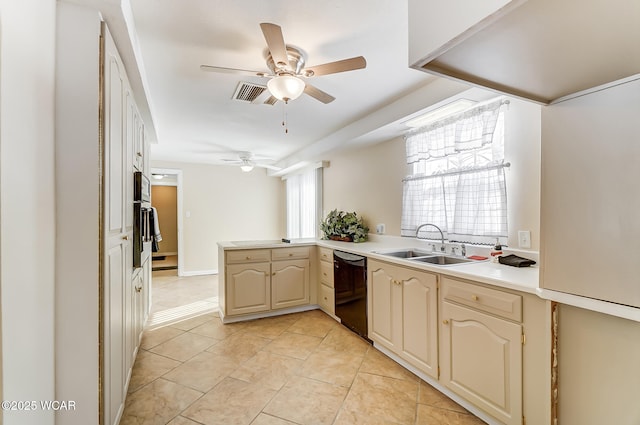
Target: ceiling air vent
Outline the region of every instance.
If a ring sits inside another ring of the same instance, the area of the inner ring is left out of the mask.
[[[276,103],[277,99],[270,95],[266,86],[242,81],[238,85],[232,99],[235,100],[251,103],[261,104],[262,103],[272,105]]]

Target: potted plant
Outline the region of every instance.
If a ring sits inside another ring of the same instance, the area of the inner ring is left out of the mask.
[[[344,241],[362,242],[366,240],[369,229],[364,223],[363,219],[358,217],[355,212],[346,212],[333,209],[321,224],[321,229],[324,234],[324,238],[328,239]]]

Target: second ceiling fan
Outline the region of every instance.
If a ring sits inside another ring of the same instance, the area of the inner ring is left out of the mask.
[[[269,78],[267,86],[273,96],[286,103],[297,98],[304,93],[326,104],[336,99],[327,93],[302,80],[307,78],[366,68],[366,61],[364,57],[360,56],[314,66],[306,67],[306,55],[301,49],[285,44],[281,27],[271,23],[261,23],[260,26],[267,44],[268,51],[266,62],[270,72],[248,70],[207,65],[201,65],[201,70],[226,73],[235,73]]]

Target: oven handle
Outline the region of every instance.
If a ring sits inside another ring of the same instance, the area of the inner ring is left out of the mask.
[[[151,209],[147,208],[143,208],[143,233],[142,231],[143,238],[143,242],[150,242],[152,241],[150,225],[150,215]]]

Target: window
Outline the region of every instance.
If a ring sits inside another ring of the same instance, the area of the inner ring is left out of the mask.
[[[321,215],[322,183],[322,168],[317,168],[301,174],[293,175],[286,177],[287,224],[287,238],[316,238],[319,231],[319,219]]]
[[[510,165],[504,162],[504,110],[509,101],[499,100],[476,107],[412,132],[406,136],[407,163],[411,166],[412,172],[403,182],[403,201],[401,231],[402,236],[414,236],[418,225],[431,222],[441,228],[447,239],[460,242],[477,243],[494,243],[497,237],[501,243],[506,243],[507,233],[507,210],[505,170]],[[430,227],[423,228],[426,236],[439,240],[439,232]]]

